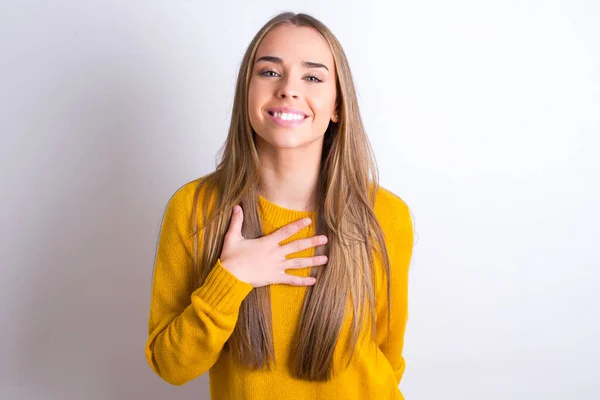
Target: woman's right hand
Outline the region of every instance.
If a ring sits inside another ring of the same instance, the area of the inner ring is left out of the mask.
[[[297,240],[284,245],[278,244],[312,223],[309,218],[298,220],[280,228],[268,235],[255,239],[246,239],[242,236],[241,231],[243,220],[243,212],[240,206],[236,205],[234,209],[229,227],[224,239],[224,243],[220,258],[222,266],[240,280],[248,283],[256,287],[260,287],[273,284],[286,284],[296,286],[309,286],[315,284],[315,279],[311,277],[302,277],[286,274],[285,269],[296,269],[322,265],[327,262],[327,256],[302,257],[287,259],[285,255],[327,243],[327,236],[321,235]]]

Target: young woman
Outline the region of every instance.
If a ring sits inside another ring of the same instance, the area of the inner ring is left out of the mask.
[[[182,186],[170,199],[163,219],[155,263],[146,355],[151,368],[167,382],[179,386],[209,371],[212,399],[403,399],[398,387],[406,365],[402,353],[407,314],[407,286],[414,234],[409,209],[402,199],[378,185],[377,169],[361,119],[348,61],[337,38],[320,22],[307,14],[282,13],[269,21],[255,36],[245,54],[239,71],[230,128],[217,170]]]

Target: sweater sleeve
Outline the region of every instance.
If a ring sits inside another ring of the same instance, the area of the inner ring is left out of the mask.
[[[389,338],[387,328],[388,318],[387,307],[388,303],[387,292],[387,282],[384,278],[376,303],[377,320],[376,327],[377,336],[376,338],[378,346],[389,362],[393,369],[398,385],[404,373],[405,367],[405,360],[403,354],[404,338],[408,314],[408,275],[413,247],[413,226],[409,208],[400,198],[396,198],[395,204],[386,210],[386,216],[387,222],[384,228],[385,239],[390,262],[391,278],[391,305]]]
[[[169,201],[162,221],[157,248],[154,269],[148,330],[149,334],[145,349],[147,361],[151,367],[162,379],[174,385],[181,385],[203,374],[215,364],[225,343],[230,336],[236,324],[241,303],[252,290],[252,285],[239,280],[222,266],[219,258],[202,286],[190,293],[193,261],[193,249],[190,220],[192,201],[190,183],[177,191]]]

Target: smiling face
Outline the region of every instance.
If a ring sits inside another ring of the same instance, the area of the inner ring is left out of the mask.
[[[270,31],[262,40],[257,50],[250,80],[248,98],[248,111],[251,125],[257,135],[257,142],[262,141],[276,148],[291,148],[312,145],[322,147],[323,137],[330,121],[338,122],[335,109],[336,101],[336,80],[334,60],[328,45],[322,35],[312,28],[283,24]]]

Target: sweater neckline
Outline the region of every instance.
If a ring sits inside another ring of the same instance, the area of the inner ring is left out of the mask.
[[[259,209],[263,218],[263,221],[274,227],[281,227],[299,219],[307,217],[311,218],[314,221],[317,215],[317,211],[311,211],[295,210],[283,207],[268,200],[258,193]]]

